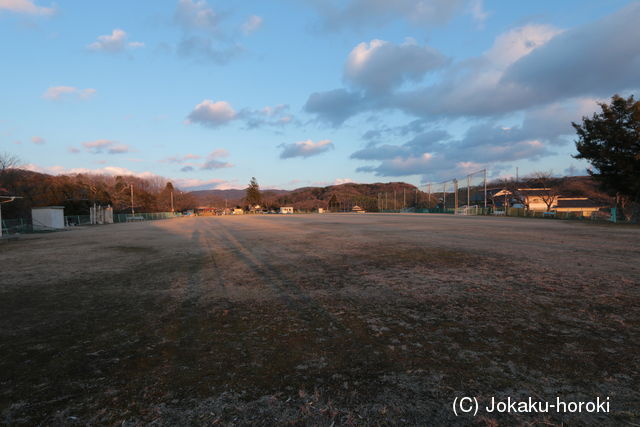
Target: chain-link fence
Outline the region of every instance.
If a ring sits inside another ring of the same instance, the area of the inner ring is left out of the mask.
[[[114,223],[128,222],[141,221],[154,220],[169,219],[182,216],[182,213],[164,212],[160,212],[158,213],[147,213],[125,214],[114,214],[113,217]]]
[[[181,213],[163,212],[158,213],[147,213],[125,214],[114,214],[113,219],[114,223],[118,223],[167,219],[175,218],[183,215]],[[20,218],[18,219],[2,219],[1,223],[2,229],[2,234],[21,234],[34,232],[32,220]],[[70,227],[91,225],[91,219],[90,215],[69,215],[64,217],[65,227]],[[50,232],[55,230],[46,230]],[[39,232],[44,230],[39,230]]]

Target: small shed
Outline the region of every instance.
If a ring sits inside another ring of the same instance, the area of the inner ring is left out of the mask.
[[[292,207],[280,207],[279,212],[281,214],[293,214],[294,208]]]
[[[365,213],[365,210],[359,206],[357,205],[356,205],[352,207],[352,212],[359,213]]]
[[[232,212],[233,215],[242,215],[244,214],[244,210],[241,208],[234,208]]]
[[[40,207],[32,208],[32,222],[34,231],[41,231],[59,229],[65,229],[64,218],[64,206],[50,206],[48,207]]]

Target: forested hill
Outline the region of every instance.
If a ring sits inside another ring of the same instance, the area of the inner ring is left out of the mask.
[[[87,215],[92,204],[113,206],[115,213],[131,211],[131,185],[134,189],[133,203],[136,212],[158,212],[171,210],[172,195],[174,210],[179,211],[204,206],[218,208],[244,206],[245,189],[241,189],[183,192],[164,178],[158,177],[143,178],[130,176],[117,176],[82,174],[62,175],[50,175],[17,168],[0,170],[0,195],[11,195],[23,197],[11,203],[2,204],[3,218],[29,218],[32,206],[64,206],[66,215]],[[312,210],[318,208],[329,208],[334,211],[349,210],[356,204],[369,211],[375,211],[380,207],[385,209],[420,208],[437,205],[439,195],[434,192],[431,203],[428,203],[428,194],[419,190],[413,185],[401,182],[364,184],[349,183],[322,187],[305,187],[292,190],[265,190],[261,192],[262,205],[270,209],[276,209],[282,206],[291,206],[299,210]],[[550,179],[548,184],[564,197],[588,197],[594,200],[610,202],[610,196],[599,190],[597,183],[592,177],[567,177]],[[516,184],[512,182],[496,182],[489,184],[504,189]],[[540,188],[535,182],[528,183],[524,178],[516,186]]]
[[[349,183],[324,187],[305,187],[292,190],[273,190],[261,191],[264,206],[272,210],[282,206],[291,206],[299,210],[312,210],[318,208],[330,208],[335,211],[351,209],[356,204],[369,211],[376,211],[379,205],[385,209],[419,208],[432,207],[439,203],[440,193],[434,188],[431,203],[428,203],[429,194],[410,184],[399,182],[365,184]],[[588,197],[594,200],[610,202],[610,197],[599,189],[596,180],[587,176],[574,176],[576,177],[553,178],[548,183],[564,197]],[[189,193],[197,200],[198,206],[206,206],[218,208],[225,207],[245,206],[244,200],[245,190],[233,189],[235,190],[215,190],[197,191]],[[499,180],[488,183],[490,187],[508,188],[512,186],[521,187],[540,187],[535,183],[522,178],[518,184],[507,180]],[[451,194],[451,187],[447,192]]]
[[[90,206],[96,204],[105,206],[110,204],[116,213],[131,211],[132,200],[136,212],[166,212],[171,210],[171,201],[173,195],[173,206],[176,211],[195,208],[196,200],[191,195],[176,188],[166,179],[159,177],[142,178],[131,176],[118,176],[86,174],[51,175],[18,168],[0,170],[0,195],[18,196],[22,198],[2,205],[2,215],[4,219],[30,217],[32,207],[51,206],[63,206],[66,215],[88,215]],[[131,188],[133,186],[133,198]]]
[[[407,183],[394,182],[390,183],[359,184],[349,183],[324,187],[304,187],[289,191],[285,190],[270,190],[262,191],[263,204],[269,208],[277,208],[281,206],[292,206],[297,209],[304,210],[309,210],[320,207],[327,209],[332,202],[338,208],[351,208],[355,203],[368,210],[375,210],[378,205],[378,195],[384,198],[385,192],[389,210],[393,208],[393,198],[395,193],[396,201],[395,205],[399,210],[404,204],[407,208],[415,206],[416,200],[416,187]],[[243,199],[245,195],[244,190],[237,190],[216,190],[196,191],[189,193],[196,198],[200,206],[225,207],[225,200],[228,207],[244,206]],[[417,192],[418,203],[427,197],[423,192]]]

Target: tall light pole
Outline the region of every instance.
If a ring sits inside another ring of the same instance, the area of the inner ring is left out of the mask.
[[[485,213],[486,215],[487,203],[487,171],[485,167],[484,172],[484,180],[483,178],[484,184],[484,205]]]
[[[443,184],[443,213],[445,212],[446,208],[446,180]]]
[[[457,213],[458,205],[458,180],[456,179],[453,180],[454,190],[454,213]]]
[[[171,211],[173,214],[174,210],[174,199],[173,192],[172,190],[170,194],[171,198]]]

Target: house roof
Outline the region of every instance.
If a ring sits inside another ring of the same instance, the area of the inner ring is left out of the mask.
[[[543,196],[549,196],[553,195],[550,188],[517,188],[516,193],[520,196],[528,197]],[[495,194],[491,197],[509,196],[513,194],[509,189],[503,189]]]
[[[605,203],[597,202],[587,198],[559,198],[557,202],[557,208],[600,208],[608,206]]]

